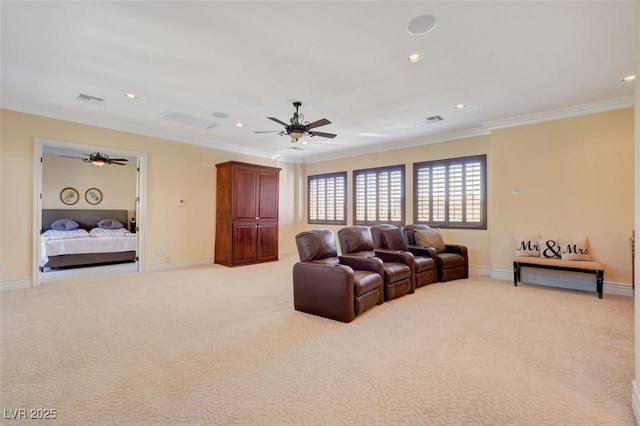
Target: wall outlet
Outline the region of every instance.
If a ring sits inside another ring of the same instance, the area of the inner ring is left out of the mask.
[[[512,195],[518,195],[519,193],[519,188],[515,187],[511,190]]]
[[[4,262],[0,262],[0,270],[3,270],[5,268],[5,264]]]

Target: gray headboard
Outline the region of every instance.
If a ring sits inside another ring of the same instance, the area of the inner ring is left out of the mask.
[[[103,219],[115,219],[122,223],[125,228],[128,228],[128,210],[111,210],[89,209],[42,209],[42,232],[47,231],[55,220],[67,218],[76,221],[82,229],[90,230],[96,227],[96,223]]]

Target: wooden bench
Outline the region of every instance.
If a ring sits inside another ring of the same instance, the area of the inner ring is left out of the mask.
[[[563,260],[559,259],[553,259],[538,257],[526,257],[523,256],[515,258],[513,262],[514,286],[520,281],[520,274],[522,266],[537,268],[575,272],[590,273],[596,275],[596,285],[598,297],[603,298],[603,292],[604,268],[600,263],[593,261]]]

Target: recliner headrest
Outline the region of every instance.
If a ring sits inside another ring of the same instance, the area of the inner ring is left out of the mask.
[[[337,257],[337,251],[334,236],[332,231],[328,229],[321,230],[315,230],[302,232],[296,235],[296,243],[299,255],[301,261],[310,261],[332,257]]]

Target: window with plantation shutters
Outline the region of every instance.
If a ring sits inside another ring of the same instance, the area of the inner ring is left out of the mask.
[[[388,223],[403,226],[405,221],[404,200],[404,181],[405,165],[399,165],[381,168],[358,170],[353,171],[354,203],[354,225],[372,225],[382,223]]]
[[[414,222],[434,227],[449,228],[487,229],[486,212],[486,155],[478,156],[414,163]]]
[[[346,172],[337,173],[309,176],[308,179],[308,223],[313,224],[331,224],[346,225]]]

